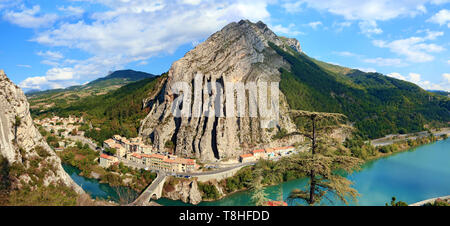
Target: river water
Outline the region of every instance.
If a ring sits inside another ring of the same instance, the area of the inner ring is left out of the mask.
[[[387,202],[390,202],[392,196],[409,204],[434,197],[450,195],[450,139],[447,139],[415,148],[408,151],[372,161],[365,164],[360,171],[347,176],[350,180],[354,182],[354,188],[359,192],[360,196],[357,201],[349,204],[353,205],[372,206],[383,205]],[[99,184],[97,180],[86,179],[77,175],[77,173],[69,173],[78,184],[83,183],[83,188],[95,197],[114,197],[114,189],[104,184]],[[219,206],[241,206],[252,205],[250,200],[251,194],[249,191],[242,191],[228,196],[220,200],[212,202],[203,202],[198,205]],[[276,199],[279,195],[282,187],[284,200],[286,199],[290,191],[296,188],[302,188],[307,184],[307,179],[299,179],[268,187],[265,190],[270,199]],[[175,201],[162,198],[156,201],[160,204],[165,205],[188,205],[179,201]],[[343,203],[335,201],[333,203],[326,201],[322,205],[343,205]],[[289,205],[298,205],[298,203],[292,203],[288,202]]]
[[[121,197],[128,199],[133,199],[139,195],[133,190],[127,187],[111,187],[110,185],[103,183],[99,183],[99,180],[95,179],[88,178],[78,175],[81,171],[75,167],[66,164],[62,164],[64,169],[70,176],[86,193],[90,194],[93,199],[97,198],[105,200],[111,200],[119,203]]]

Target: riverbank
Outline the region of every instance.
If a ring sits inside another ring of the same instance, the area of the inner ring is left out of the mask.
[[[376,139],[370,141],[372,145],[376,146],[374,147],[390,145],[394,143],[409,140],[416,140],[414,139],[425,137],[430,135],[431,134],[427,131],[423,131],[421,132],[405,134],[394,134],[388,135],[384,137]],[[439,136],[445,135],[450,136],[450,128],[439,128],[441,129],[436,129],[429,131],[436,137],[441,137]]]
[[[218,193],[221,195],[216,199],[211,199],[211,195],[206,199],[202,199],[202,203],[206,202],[213,203],[225,199],[229,196],[248,191],[245,185],[247,183],[251,180],[251,172],[255,170],[255,167],[261,167],[271,169],[275,166],[267,162],[262,166],[247,167],[242,169],[233,176],[221,181],[212,181],[211,184],[215,185],[217,192],[215,191],[209,192],[214,194]],[[427,136],[423,137],[418,137],[413,140],[408,140],[398,141],[390,145],[386,145],[381,147],[377,147],[371,146],[375,154],[364,158],[365,164],[370,164],[371,162],[410,150],[424,146],[424,145],[433,143],[439,140],[443,140],[444,137]],[[276,186],[280,183],[285,183],[294,180],[301,180],[303,175],[291,175],[291,177],[285,178],[286,174],[284,174],[281,179],[279,174],[278,176],[271,175],[270,178],[279,178],[271,183],[265,183],[265,187]],[[353,153],[350,147],[343,151],[349,151]],[[174,198],[172,197],[162,195],[166,198]],[[268,176],[271,172],[266,172]],[[342,149],[346,147],[338,147]],[[201,194],[205,194],[202,190]]]
[[[77,175],[89,179],[94,179],[100,181],[98,182],[113,187],[126,187],[133,190],[134,192],[139,193],[143,190],[156,178],[156,174],[145,170],[144,169],[138,170],[128,167],[122,164],[114,165],[106,169],[99,166],[98,157],[99,159],[99,153],[92,150],[88,147],[79,145],[81,146],[67,148],[63,151],[57,153],[61,159],[62,163],[75,168],[78,170]]]
[[[199,205],[213,205],[218,202],[227,202],[229,196],[239,196],[248,192],[245,183],[251,180],[251,172],[254,170],[252,166],[247,167],[242,169],[232,177],[219,181],[213,181],[205,183],[197,188],[200,193],[201,191],[202,201]],[[425,137],[411,141],[407,141],[396,143],[397,148],[388,148],[384,147],[383,151],[390,150],[392,151],[385,153],[377,151],[377,155],[365,159],[366,163],[367,164],[375,160],[388,157],[414,148],[418,148],[426,144],[436,141],[430,137]],[[273,169],[275,165],[267,161],[263,167],[267,169],[267,175],[270,175],[271,180],[267,179],[266,180],[266,187],[284,187],[280,183],[285,184],[289,184],[293,181],[300,180],[304,175],[295,174],[295,172],[284,172],[280,174],[275,174],[271,173],[271,169]],[[184,191],[179,191],[171,189],[172,195],[164,195],[163,191],[163,197],[175,199],[179,197],[172,194],[187,194],[192,193],[188,190]],[[190,189],[192,180],[189,182],[185,182],[186,185],[180,186],[181,189]],[[166,199],[156,201],[160,204],[165,205],[165,202],[173,202]],[[189,202],[189,198],[185,198],[184,201]],[[202,189],[207,187],[207,193]],[[338,147],[342,149],[346,147]],[[219,197],[215,195],[219,193]],[[177,204],[181,205],[181,201]],[[267,183],[271,181],[274,183]],[[247,201],[250,202],[249,198]]]
[[[447,134],[450,133],[450,129],[446,129],[445,131],[441,132],[437,132],[433,133],[433,137],[428,134],[428,136],[425,135],[410,137],[405,136],[403,139],[397,139],[390,144],[380,145],[378,147],[380,151],[378,155],[369,157],[366,161],[370,161],[375,160],[381,158],[388,157],[394,154],[399,153],[428,144],[441,140],[444,140],[448,138]],[[376,147],[378,146],[373,146]]]
[[[447,178],[450,173],[450,164],[447,163],[450,158],[450,139],[447,139],[420,146],[407,151],[399,152],[392,154],[388,157],[366,162],[361,169],[345,176],[354,183],[353,186],[360,194],[356,202],[350,202],[349,205],[370,206],[383,206],[387,203],[394,197],[409,204],[432,198],[448,195],[450,188],[450,181],[441,178]],[[198,203],[198,206],[252,206],[251,198],[252,192],[248,190],[228,194],[225,197],[215,201]],[[288,181],[277,185],[264,187],[269,199],[279,200],[280,193],[285,201],[292,190],[306,186],[308,182],[308,178],[302,178]],[[163,198],[155,201],[165,206],[191,206],[191,204],[184,203],[178,200],[175,201]],[[332,203],[324,201],[323,205],[329,205],[340,206],[345,204],[337,200]],[[299,203],[294,203],[288,202],[289,205],[296,205]]]

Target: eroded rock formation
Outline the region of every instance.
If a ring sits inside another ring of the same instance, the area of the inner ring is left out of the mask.
[[[245,117],[222,117],[209,114],[218,110],[225,113],[231,109],[226,109],[228,99],[224,100],[224,90],[214,84],[218,83],[223,87],[228,83],[239,83],[247,85],[253,82],[280,82],[280,67],[289,68],[289,64],[269,46],[270,42],[286,50],[302,51],[299,43],[296,39],[281,38],[276,35],[262,22],[252,23],[246,19],[236,23],[231,23],[186,54],[183,58],[174,63],[168,73],[166,82],[160,93],[151,99],[151,111],[142,123],[139,134],[152,142],[155,147],[161,150],[169,143],[175,145],[175,154],[188,157],[196,157],[205,163],[237,156],[256,147],[266,147],[292,144],[302,138],[294,136],[287,140],[273,140],[272,138],[279,130],[284,129],[291,133],[295,130],[295,126],[287,113],[288,107],[283,94],[279,95],[280,115],[263,116],[259,110],[257,117],[250,117],[248,99],[237,99],[234,104],[235,112],[240,104],[245,104]],[[201,89],[200,94],[192,92],[191,102],[182,103],[192,105],[191,116],[183,117],[174,117],[172,107],[174,102],[180,94],[173,92],[175,85],[180,82],[185,82],[191,90]],[[272,122],[273,130],[260,125]],[[275,99],[270,98],[270,105],[275,107]]]

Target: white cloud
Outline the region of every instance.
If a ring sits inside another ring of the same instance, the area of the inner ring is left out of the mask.
[[[181,1],[185,4],[196,5],[200,4],[202,0],[183,0]]]
[[[410,79],[408,79],[412,82],[417,84],[418,83],[421,81],[421,75],[416,73],[410,73],[409,75]]]
[[[344,28],[349,27],[352,25],[352,22],[348,21],[343,21],[345,22],[334,22],[332,26],[334,29],[335,27],[335,31],[337,32],[339,32],[343,31]]]
[[[284,8],[286,12],[291,13],[297,13],[302,11],[302,4],[304,4],[300,1],[296,1],[298,2],[291,2],[283,3],[282,6]]]
[[[347,51],[341,51],[339,52],[332,52],[335,54],[340,56],[349,57],[361,57],[362,55],[355,53]]]
[[[97,2],[105,7],[104,11],[91,14],[89,20],[81,19],[73,22],[69,21],[59,23],[52,28],[40,30],[32,40],[46,46],[78,49],[90,55],[85,59],[77,60],[48,58],[41,62],[60,68],[71,68],[73,72],[73,77],[85,80],[97,78],[104,75],[109,71],[123,69],[128,63],[137,62],[143,62],[156,55],[174,52],[178,47],[184,44],[195,43],[202,40],[231,22],[236,22],[242,19],[248,19],[254,22],[260,20],[270,23],[270,15],[267,9],[270,0],[257,2],[249,0],[240,1],[236,0],[225,2],[217,0],[209,1],[190,0],[186,1],[178,0],[163,1],[145,0],[128,1],[98,0]],[[294,35],[301,33],[294,30],[293,24],[286,27],[276,25],[277,32]]]
[[[57,59],[61,59],[65,57],[59,52],[49,51],[43,52],[41,51],[36,54],[38,55],[46,58]]]
[[[38,77],[30,77],[26,79],[19,84],[21,88],[30,89],[41,89],[42,85],[48,85],[48,82],[46,78],[45,77],[41,77],[37,76]]]
[[[12,7],[21,3],[23,1],[19,0],[0,0],[0,10],[6,8]]]
[[[275,33],[287,35],[291,36],[295,36],[300,34],[304,34],[304,33],[297,30],[295,30],[295,25],[290,23],[288,27],[285,27],[281,25],[270,26],[270,27]]]
[[[429,22],[436,23],[440,25],[441,26],[447,24],[447,25],[450,29],[450,10],[444,9],[442,9],[437,13],[427,20]]]
[[[15,66],[26,68],[30,68],[33,66],[29,65],[19,64]]]
[[[54,89],[63,88],[68,86],[77,85],[78,83],[73,81],[75,74],[72,68],[52,68],[46,72],[46,76],[42,76],[28,77],[18,85],[24,89],[49,89],[47,88]]]
[[[355,68],[357,69],[364,72],[369,73],[373,73],[377,72],[376,69],[372,68]]]
[[[21,10],[23,11],[18,12],[10,11],[6,11],[3,16],[3,18],[11,23],[18,25],[25,28],[37,28],[49,26],[53,24],[59,17],[55,14],[45,14],[39,15],[40,10],[40,6],[36,5],[29,9],[22,5]]]
[[[63,7],[59,7],[58,10],[65,13],[66,15],[73,16],[81,16],[85,11],[84,9],[80,7],[68,6],[69,7],[61,6]]]
[[[367,63],[375,64],[379,66],[396,66],[399,67],[408,65],[406,64],[401,60],[403,59],[395,58],[384,58],[379,57],[375,58],[371,58],[362,60]]]
[[[404,76],[399,73],[395,72],[394,72],[387,75],[388,76],[402,80],[411,82],[427,90],[439,90],[450,91],[450,74],[446,73],[442,74],[442,80],[443,81],[438,84],[431,82],[427,80],[422,80],[422,76],[420,74],[416,73],[410,73],[409,72],[408,77]]]
[[[321,21],[313,21],[315,22],[311,22],[307,24],[306,25],[314,29],[315,31],[319,26],[323,25]]]
[[[298,2],[305,3],[308,7],[323,11],[326,11],[333,14],[342,16],[348,20],[362,20],[364,21],[379,20],[383,21],[392,19],[403,16],[415,16],[424,12],[424,4],[428,1],[422,0],[399,0],[395,1],[387,0],[367,0],[363,1],[359,0],[323,0],[319,1],[315,0],[302,0]]]
[[[443,47],[435,44],[431,44],[425,43],[425,41],[437,39],[435,38],[443,35],[443,32],[433,32],[427,31],[427,37],[412,37],[405,39],[401,39],[390,42],[386,42],[381,40],[374,40],[373,43],[376,46],[382,48],[388,48],[392,52],[396,54],[405,56],[408,61],[413,62],[428,62],[434,60],[434,56],[430,55],[429,53],[441,52],[445,50]]]
[[[138,63],[137,66],[147,65],[148,63],[148,61],[142,61]]]
[[[53,68],[49,70],[48,70],[46,74],[46,78],[50,81],[70,80],[73,79],[74,79],[74,72],[72,68]]]
[[[450,73],[446,73],[442,74],[442,76],[445,82],[450,84]]]
[[[406,77],[405,77],[399,73],[395,72],[387,74],[387,76],[395,78],[400,80],[404,80],[407,81]]]
[[[382,29],[379,28],[376,22],[377,21],[371,20],[369,21],[363,21],[359,22],[359,26],[360,28],[362,33],[371,36],[369,35],[376,34],[380,34],[383,32]]]
[[[307,7],[315,9],[319,11],[324,11],[335,15],[342,16],[345,20],[352,21],[361,21],[364,23],[360,25],[363,33],[368,34],[378,34],[382,32],[382,29],[377,26],[373,26],[370,21],[387,21],[392,19],[408,17],[414,17],[418,15],[423,15],[427,12],[426,3],[439,4],[450,2],[447,0],[380,0],[321,0],[299,0],[295,1],[290,1],[284,5],[285,10],[290,13],[299,11],[300,7]]]

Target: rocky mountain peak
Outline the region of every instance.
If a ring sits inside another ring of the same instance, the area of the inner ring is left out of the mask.
[[[44,185],[61,182],[74,189],[79,193],[83,193],[83,191],[69,176],[62,168],[60,159],[44,140],[41,134],[35,126],[30,114],[28,101],[23,92],[19,87],[12,83],[3,70],[0,70],[0,155],[7,159],[10,164],[16,163],[27,169],[31,167],[29,162],[39,160],[39,170],[46,170],[45,178],[40,178],[44,181]],[[32,180],[33,176],[26,173],[15,179],[21,181],[28,182]]]
[[[271,130],[263,129],[261,125],[262,121],[276,120],[272,118],[248,117],[231,118],[227,117],[209,117],[207,112],[213,112],[219,108],[224,112],[227,110],[223,101],[218,107],[208,104],[209,100],[219,98],[222,91],[213,91],[211,95],[206,95],[209,91],[208,83],[213,84],[219,83],[223,85],[228,82],[248,84],[250,82],[280,82],[280,68],[290,68],[289,64],[269,46],[269,41],[283,49],[292,49],[291,45],[299,47],[299,43],[292,40],[279,37],[262,22],[253,23],[247,20],[243,20],[229,24],[219,31],[210,36],[206,41],[198,45],[179,60],[174,63],[168,73],[167,82],[156,99],[149,100],[151,110],[149,114],[143,121],[140,128],[140,135],[148,139],[157,149],[164,150],[169,142],[174,144],[176,154],[188,157],[196,157],[205,162],[231,157],[235,157],[255,147],[283,145],[292,143],[288,141],[282,144],[271,139],[278,129]],[[193,96],[191,104],[201,106],[191,110],[201,111],[200,118],[182,117],[174,117],[171,111],[173,102],[177,95],[171,90],[180,82],[185,82],[192,90],[201,88],[204,95]],[[277,129],[282,128],[293,131],[295,126],[289,117],[282,116],[278,121]],[[287,112],[287,106],[281,93],[280,112]],[[239,100],[235,107],[242,102],[248,106],[248,100]],[[197,75],[202,76],[197,80]]]

